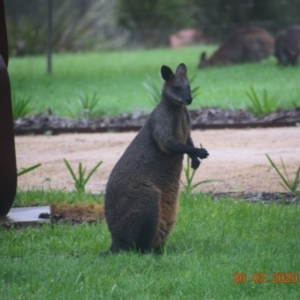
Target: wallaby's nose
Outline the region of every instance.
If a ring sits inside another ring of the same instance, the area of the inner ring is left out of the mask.
[[[193,97],[187,97],[186,100],[186,104],[189,105],[191,104],[193,99],[191,98]]]

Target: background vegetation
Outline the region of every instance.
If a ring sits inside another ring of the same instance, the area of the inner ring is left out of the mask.
[[[30,98],[31,113],[45,112],[50,107],[54,115],[73,116],[73,112],[80,109],[80,98],[82,94],[91,99],[95,93],[102,114],[111,115],[127,112],[132,112],[138,108],[150,111],[154,104],[143,84],[149,75],[161,90],[162,82],[159,72],[162,64],[170,66],[174,70],[181,61],[187,64],[189,76],[196,76],[193,82],[193,86],[200,86],[200,94],[189,108],[198,108],[204,106],[216,106],[231,109],[245,108],[251,103],[246,93],[252,86],[260,99],[264,90],[271,96],[278,96],[278,105],[273,108],[291,108],[300,104],[299,72],[298,68],[284,68],[278,67],[274,58],[255,64],[247,64],[201,70],[197,69],[199,55],[204,48],[211,53],[215,47],[209,46],[197,46],[179,49],[161,49],[107,52],[83,54],[58,54],[54,56],[53,74],[50,76],[45,73],[45,58],[41,56],[21,58],[11,58],[9,65],[9,71],[14,99]]]
[[[126,39],[127,35],[122,28],[117,28],[113,15],[115,0],[65,0],[63,1],[53,1],[53,35],[52,45],[53,51],[67,52],[105,49],[115,47],[121,47]],[[26,2],[19,0],[5,0],[6,18],[9,47],[11,55],[20,56],[31,54],[39,54],[44,53],[46,49],[47,33],[47,1],[41,0],[33,0]]]
[[[142,1],[132,0],[65,0],[63,1],[53,1],[53,51],[79,51],[118,48],[155,47],[168,45],[169,35],[181,29],[192,27],[198,29],[203,30],[208,41],[220,42],[230,31],[240,26],[251,25],[262,26],[274,34],[280,30],[295,23],[299,23],[300,0],[289,1],[269,0],[249,0],[245,1],[231,0],[222,1],[216,0],[146,0]],[[45,49],[47,21],[47,0],[32,0],[28,1],[18,0],[4,0],[5,4],[11,54],[18,55],[43,53]]]

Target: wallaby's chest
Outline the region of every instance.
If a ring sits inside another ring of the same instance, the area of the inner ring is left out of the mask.
[[[189,116],[187,112],[185,112],[177,116],[176,117],[175,124],[176,124],[174,129],[176,137],[183,143],[186,143],[187,140],[190,132],[190,120]]]

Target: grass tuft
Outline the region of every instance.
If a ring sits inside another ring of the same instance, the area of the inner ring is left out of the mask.
[[[78,100],[79,104],[79,108],[74,109],[72,105],[69,107],[71,114],[71,115],[77,119],[82,119],[83,121],[87,121],[90,119],[103,116],[105,114],[104,113],[101,109],[99,103],[99,97],[98,99],[97,94],[95,91],[92,95],[88,95],[81,92]]]
[[[64,158],[63,160],[72,177],[74,181],[75,187],[78,192],[81,193],[85,191],[85,187],[87,183],[91,177],[102,163],[102,161],[96,164],[88,174],[85,178],[85,176],[86,168],[84,168],[83,169],[81,161],[78,165],[78,175],[77,177],[69,162]]]
[[[281,157],[281,164],[283,171],[282,173],[274,162],[269,156],[268,154],[265,154],[272,167],[273,167],[281,179],[280,185],[285,189],[295,195],[299,193],[300,191],[298,191],[298,187],[300,187],[300,163],[296,171],[295,175],[293,179],[290,179],[287,173],[285,165]]]
[[[17,99],[16,95],[13,94],[12,97],[12,107],[13,119],[15,120],[19,118],[25,117],[32,113],[31,102],[31,97],[18,97]]]
[[[220,180],[205,180],[198,182],[194,183],[193,181],[196,170],[191,168],[191,160],[189,156],[187,154],[186,157],[186,165],[184,168],[183,172],[185,177],[185,181],[180,180],[183,187],[183,191],[182,192],[189,197],[192,196],[192,193],[195,192],[195,188],[196,188],[200,185],[207,183],[216,182]],[[202,164],[200,164],[199,169],[201,165]]]
[[[257,93],[252,86],[251,88],[250,86],[250,90],[245,92],[247,93],[246,94],[250,100],[250,105],[247,106],[247,109],[251,112],[257,117],[263,116],[264,115],[275,112],[278,108],[279,101],[279,97],[277,96],[270,96],[265,88],[263,91],[263,94],[261,98],[259,97]]]

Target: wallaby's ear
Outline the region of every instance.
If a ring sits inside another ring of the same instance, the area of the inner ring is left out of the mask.
[[[174,75],[173,71],[167,66],[163,65],[161,68],[161,72],[162,78],[166,81],[167,81],[171,80]]]
[[[186,76],[187,70],[187,68],[185,64],[184,63],[180,63],[182,64],[179,64],[176,70],[177,75],[178,73],[182,73],[181,74]]]
[[[206,52],[202,52],[200,60],[200,62],[202,62],[206,61]]]

